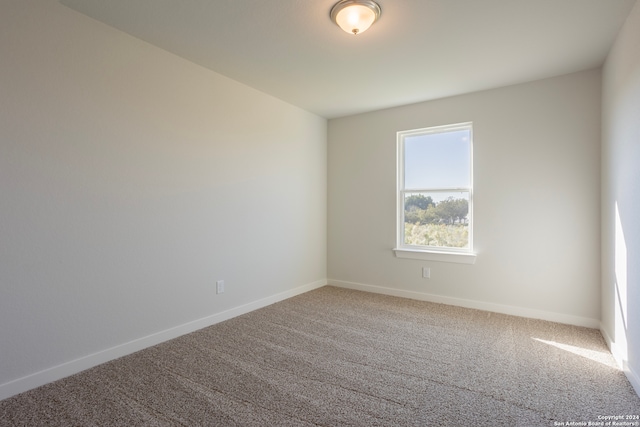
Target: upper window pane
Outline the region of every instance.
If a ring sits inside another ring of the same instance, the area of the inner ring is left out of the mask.
[[[470,159],[471,141],[469,129],[464,129],[445,132],[408,136],[404,140],[404,189],[458,188],[468,188],[471,182],[470,171]]]

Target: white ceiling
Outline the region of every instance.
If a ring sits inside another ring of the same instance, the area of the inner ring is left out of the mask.
[[[67,6],[200,65],[326,118],[331,118],[529,81],[597,67],[602,64],[613,41],[636,0],[378,0],[382,10],[381,18],[365,33],[355,36],[346,33],[329,20],[329,11],[336,0],[60,0]]]

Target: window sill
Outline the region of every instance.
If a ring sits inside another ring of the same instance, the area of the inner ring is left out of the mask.
[[[421,260],[445,262],[465,264],[474,264],[476,259],[476,254],[472,253],[444,252],[441,252],[395,248],[393,250],[397,258],[416,259]]]

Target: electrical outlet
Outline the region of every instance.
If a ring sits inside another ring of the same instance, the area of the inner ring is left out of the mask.
[[[216,292],[217,294],[221,294],[225,292],[224,280],[219,280],[217,281],[216,282]]]
[[[423,267],[422,272],[422,277],[427,279],[430,278],[430,268],[426,267]]]

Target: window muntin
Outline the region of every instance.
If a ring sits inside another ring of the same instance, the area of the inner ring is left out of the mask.
[[[472,123],[463,123],[408,131],[398,132],[398,248],[415,250],[471,253],[472,247]]]

